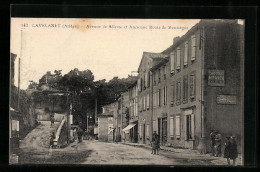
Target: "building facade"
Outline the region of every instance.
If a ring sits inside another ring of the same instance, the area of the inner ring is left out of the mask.
[[[243,48],[242,44],[244,39],[242,26],[233,21],[202,20],[174,43],[171,47],[162,52],[168,56],[157,65],[152,68],[153,88],[153,99],[152,130],[157,131],[160,137],[161,145],[181,147],[201,150],[202,152],[206,152],[210,150],[209,143],[209,132],[211,129],[219,131],[224,137],[232,134],[236,136],[240,147],[241,141],[243,110],[242,112],[243,100],[242,96],[243,88],[242,82],[243,80],[243,63]]]
[[[150,144],[152,131],[151,128],[152,122],[151,124],[152,115],[151,90],[152,90],[151,75],[150,69],[157,64],[166,57],[166,55],[159,53],[153,53],[145,52],[144,51],[143,56],[138,69],[138,74],[139,78],[137,83],[138,93],[138,119],[139,117],[138,123],[139,143],[146,144]]]
[[[145,144],[150,144],[152,132],[155,131],[159,134],[161,145],[167,146],[196,149],[203,153],[210,152],[210,130],[219,131],[223,138],[231,135],[235,135],[237,139],[239,152],[241,151],[243,143],[243,111],[244,51],[244,26],[237,23],[237,20],[202,20],[191,28],[186,34],[181,37],[174,37],[172,45],[161,53],[154,53],[144,52],[138,70],[138,81],[128,88],[129,100],[129,125],[123,125],[124,115],[120,115],[122,104],[122,99],[118,98],[117,103],[116,127],[118,132],[125,131],[129,132],[129,141]]]
[[[129,113],[130,117],[129,122],[129,138],[130,136],[129,142],[137,143],[138,141],[138,93],[137,82],[135,82],[128,88],[129,94]]]

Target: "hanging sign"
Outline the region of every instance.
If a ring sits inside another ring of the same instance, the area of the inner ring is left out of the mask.
[[[236,104],[236,96],[226,95],[218,95],[217,98],[217,104],[232,104],[230,105],[235,104]]]
[[[224,74],[224,70],[208,70],[208,85],[211,86],[223,86],[225,85]]]

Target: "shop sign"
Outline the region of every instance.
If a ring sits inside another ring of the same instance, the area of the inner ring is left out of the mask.
[[[230,104],[230,105],[238,103],[236,101],[236,96],[226,95],[218,95],[217,98],[217,104]]]
[[[224,77],[224,70],[208,70],[208,85],[211,86],[224,86],[225,82]]]

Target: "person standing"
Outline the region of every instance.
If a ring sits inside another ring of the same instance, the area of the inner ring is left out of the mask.
[[[152,145],[152,153],[150,154],[156,154],[156,135],[157,135],[155,130],[152,136],[151,147]]]
[[[215,152],[214,153],[215,139],[216,135],[214,131],[215,130],[210,130],[210,143],[211,151],[211,155],[214,156]]]
[[[53,148],[54,144],[55,134],[53,131],[52,134],[50,138],[50,148]]]
[[[160,145],[159,136],[155,131],[155,154],[157,151],[157,155],[159,155],[159,151]]]
[[[230,137],[226,137],[225,143],[224,154],[224,158],[228,159],[227,160],[228,165],[230,165],[230,148],[231,146]]]
[[[230,147],[230,151],[229,149],[230,156],[229,156],[232,161],[233,159],[233,165],[235,165],[236,161],[236,159],[238,156],[237,143],[235,137],[236,136],[231,136],[230,139],[230,144],[231,142]]]
[[[222,141],[222,137],[220,133],[218,132],[220,131],[216,131],[215,144],[214,148],[215,146],[215,152],[216,150],[215,155],[217,157],[221,157],[221,148],[222,144],[221,146]]]
[[[78,131],[77,135],[78,133],[78,142],[82,142],[82,138],[83,132],[81,128],[79,128]]]

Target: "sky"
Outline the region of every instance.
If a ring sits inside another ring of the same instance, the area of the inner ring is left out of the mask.
[[[95,77],[95,81],[103,79],[109,80],[116,76],[120,78],[127,77],[133,71],[137,71],[143,52],[152,52],[159,53],[173,44],[173,38],[177,36],[182,36],[193,26],[200,20],[152,19],[80,19],[52,18],[11,18],[11,53],[17,54],[15,65],[15,84],[17,87],[18,79],[18,58],[21,58],[21,89],[27,89],[30,80],[38,82],[41,77],[48,71],[61,70],[63,75],[76,68],[80,70],[85,70],[90,69],[93,73]]]

